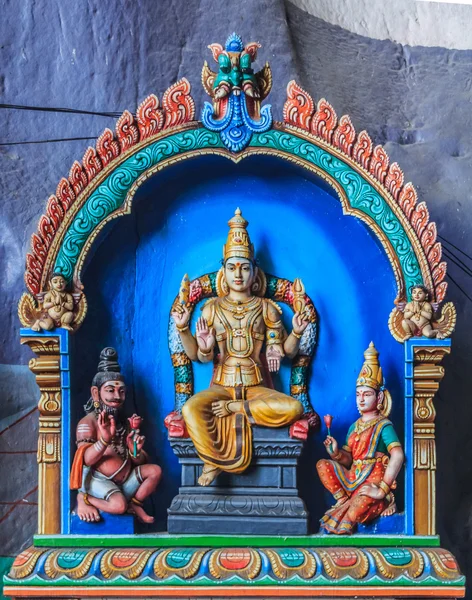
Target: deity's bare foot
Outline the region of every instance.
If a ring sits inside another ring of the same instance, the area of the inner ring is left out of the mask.
[[[221,400],[213,402],[211,407],[214,415],[221,418],[228,416],[233,413],[241,412],[243,408],[243,403],[239,401],[229,401]]]
[[[326,510],[326,514],[328,514],[335,511],[336,510],[348,501],[348,496],[346,495],[338,499],[338,500],[327,512]]]
[[[135,515],[138,519],[140,521],[147,524],[150,524],[154,522],[154,517],[146,513],[144,509],[140,506],[135,504],[130,503],[128,508],[128,512]]]
[[[71,325],[66,324],[62,324],[61,326],[62,328],[67,330],[70,331],[74,331],[73,327],[69,326]]]
[[[198,484],[202,486],[209,486],[214,480],[222,471],[218,468],[204,465],[201,476],[198,479]]]
[[[382,512],[380,516],[383,517],[391,516],[397,512],[397,508],[395,500],[392,495],[392,498],[389,504],[386,509]]]
[[[84,521],[91,522],[97,522],[101,519],[100,514],[97,508],[91,505],[85,503],[84,497],[84,493],[79,493],[77,497],[77,507],[76,511],[79,518]]]

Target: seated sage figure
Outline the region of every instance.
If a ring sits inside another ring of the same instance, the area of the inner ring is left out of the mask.
[[[86,416],[79,421],[76,431],[76,439],[77,449],[73,463],[70,481],[70,488],[78,490],[77,503],[77,514],[82,521],[96,522],[100,520],[100,512],[115,514],[132,513],[143,522],[152,523],[155,519],[146,513],[142,505],[144,499],[154,492],[161,479],[161,467],[149,463],[148,455],[143,449],[145,438],[139,434],[140,417],[134,415],[128,419],[128,424],[123,420],[121,410],[125,400],[126,389],[123,376],[120,372],[117,353],[113,348],[105,348],[101,353],[97,372],[92,381],[91,397],[85,408]]]
[[[351,534],[359,523],[364,523],[372,520],[379,516],[388,516],[396,512],[395,498],[391,490],[395,487],[395,480],[404,462],[404,455],[399,440],[392,424],[387,418],[391,408],[391,398],[389,392],[384,388],[382,371],[374,344],[372,342],[364,353],[365,361],[357,380],[356,393],[356,403],[361,416],[349,429],[346,444],[340,449],[337,441],[328,434],[324,443],[332,460],[320,460],[317,464],[317,470],[322,483],[338,502],[321,518],[321,529],[328,533],[341,534]]]
[[[189,330],[190,311],[186,303],[175,303],[172,314],[186,354],[191,360],[206,363],[216,362],[213,377],[209,388],[194,395],[183,406],[182,413],[188,433],[204,465],[198,484],[208,486],[221,471],[237,474],[246,470],[252,458],[252,424],[268,427],[282,427],[292,424],[304,414],[304,408],[299,400],[269,387],[267,368],[271,372],[277,372],[284,357],[292,358],[298,353],[301,337],[309,322],[307,315],[296,311],[293,317],[293,330],[288,336],[281,321],[281,308],[272,300],[255,295],[261,283],[254,259],[254,251],[247,232],[247,223],[238,208],[229,223],[230,229],[224,251],[220,285],[224,294],[206,301],[196,325],[196,337]]]

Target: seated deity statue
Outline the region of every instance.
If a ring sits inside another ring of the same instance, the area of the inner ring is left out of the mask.
[[[79,421],[76,431],[76,439],[77,449],[73,463],[70,481],[71,489],[78,490],[76,515],[83,521],[96,522],[100,520],[100,512],[115,514],[131,513],[144,523],[152,523],[155,519],[146,513],[143,507],[143,500],[154,492],[161,480],[161,467],[149,463],[148,455],[144,450],[145,437],[140,435],[139,428],[142,419],[136,415],[129,418],[126,425],[121,412],[125,400],[126,390],[123,374],[121,374],[116,351],[112,348],[105,348],[101,353],[97,372],[92,381],[91,398],[85,406],[86,416]]]
[[[346,444],[341,448],[333,437],[328,435],[324,443],[332,460],[320,460],[317,464],[317,471],[324,486],[334,497],[337,502],[321,519],[321,531],[336,534],[352,534],[358,523],[364,523],[381,516],[388,516],[396,512],[395,498],[391,490],[396,487],[396,478],[404,462],[404,453],[393,426],[387,417],[391,409],[391,396],[385,388],[377,351],[372,341],[364,354],[365,361],[357,380],[356,393],[356,403],[361,416],[349,429]]]
[[[237,208],[233,218],[228,222],[230,229],[224,251],[221,285],[224,293],[221,297],[211,298],[203,305],[201,317],[197,321],[195,338],[189,328],[190,312],[186,303],[176,303],[172,312],[185,352],[191,360],[203,363],[214,362],[213,377],[209,388],[194,395],[183,406],[182,413],[188,433],[204,465],[198,483],[203,486],[210,485],[221,471],[235,474],[244,472],[250,464],[252,455],[252,425],[277,428],[289,425],[300,419],[304,411],[301,401],[270,388],[269,372],[277,372],[284,357],[293,358],[298,352],[302,335],[309,323],[306,313],[295,312],[292,322],[292,332],[288,336],[281,321],[281,308],[272,300],[256,295],[260,281],[258,268],[255,263],[253,246],[246,231],[248,223]]]
[[[42,330],[49,331],[57,327],[61,327],[70,331],[74,330],[71,325],[74,319],[74,300],[72,295],[66,291],[67,283],[65,277],[60,273],[53,273],[49,280],[49,290],[44,296],[42,304],[42,311],[36,321],[31,327],[34,331],[40,331]]]
[[[430,338],[444,339],[446,336],[442,333],[440,329],[434,329],[432,323],[438,306],[429,302],[429,291],[424,285],[415,285],[411,291],[411,301],[400,307],[403,313],[402,327],[406,334],[405,339],[408,339],[413,336],[422,336]]]

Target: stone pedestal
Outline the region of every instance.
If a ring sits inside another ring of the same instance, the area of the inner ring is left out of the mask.
[[[168,532],[174,534],[204,533],[214,534],[306,535],[308,528],[306,506],[297,493],[297,464],[304,442],[289,438],[288,428],[273,429],[253,426],[253,459],[251,465],[243,474],[235,475],[221,473],[209,487],[199,486],[197,482],[203,466],[190,439],[170,438],[170,442],[182,468],[181,486],[168,511]]]

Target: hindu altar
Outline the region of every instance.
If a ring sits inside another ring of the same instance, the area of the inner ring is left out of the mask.
[[[38,527],[31,546],[19,555],[5,578],[5,595],[15,598],[285,597],[463,598],[466,583],[454,556],[442,547],[436,531],[436,468],[435,423],[435,397],[444,374],[441,362],[451,351],[457,312],[447,299],[446,262],[425,202],[386,151],[323,98],[317,102],[295,81],[288,82],[282,122],[274,121],[271,106],[265,102],[274,83],[269,63],[255,70],[261,44],[246,43],[234,32],[225,43],[208,46],[217,67],[203,66],[202,84],[209,97],[198,121],[188,79],[174,82],[161,97],[147,95],[134,114],[125,110],[113,130],[106,129],[50,195],[26,256],[25,291],[18,305],[22,343],[32,350],[30,365],[38,386]]]

